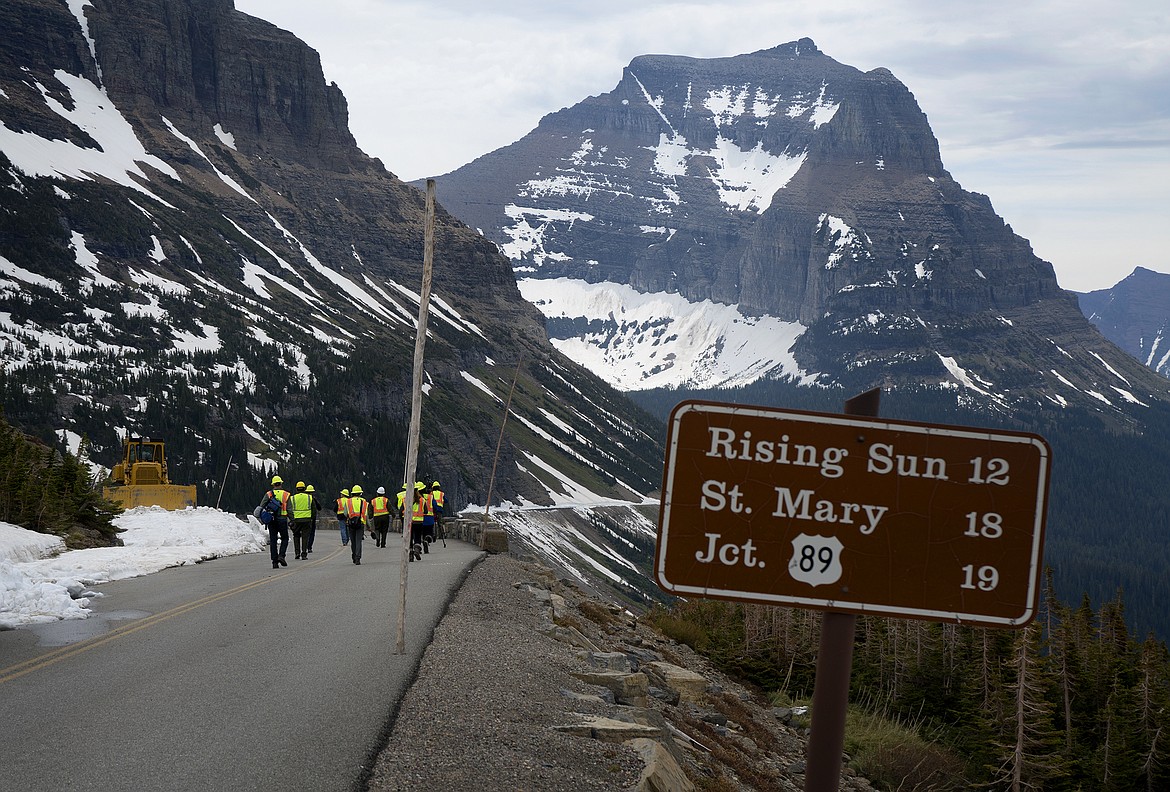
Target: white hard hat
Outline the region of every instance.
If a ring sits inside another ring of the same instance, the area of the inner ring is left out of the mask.
[[[382,495],[386,494],[385,493],[385,488],[380,486],[377,491],[377,494]]]

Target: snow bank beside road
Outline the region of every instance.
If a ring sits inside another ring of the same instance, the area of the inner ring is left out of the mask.
[[[169,512],[158,507],[135,507],[113,521],[125,546],[66,551],[60,539],[0,522],[0,629],[12,629],[20,625],[88,617],[90,599],[101,595],[87,588],[106,582],[148,574],[167,568],[223,556],[262,551],[267,545],[267,532],[250,516],[246,524],[231,514],[206,507]]]

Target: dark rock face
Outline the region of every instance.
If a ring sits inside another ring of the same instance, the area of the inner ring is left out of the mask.
[[[1112,287],[1079,295],[1079,304],[1082,312],[1108,339],[1152,369],[1165,376],[1170,374],[1170,284],[1170,275],[1155,272],[1138,266],[1130,275]]]
[[[410,410],[414,339],[423,261],[425,196],[356,148],[341,91],[324,81],[319,55],[291,34],[236,10],[230,0],[90,0],[77,16],[62,0],[6,0],[0,7],[0,125],[0,257],[18,267],[15,278],[0,277],[0,311],[12,318],[0,327],[0,402],[10,420],[47,439],[62,429],[90,439],[92,459],[104,463],[117,447],[117,428],[167,437],[174,480],[200,482],[200,504],[215,496],[229,462],[251,461],[227,486],[225,506],[250,510],[256,487],[275,469],[300,471],[293,478],[347,486],[362,478],[396,489],[401,480]],[[532,457],[605,497],[634,495],[613,478],[614,470],[641,470],[622,479],[645,492],[654,488],[660,460],[657,422],[549,346],[540,312],[521,298],[510,264],[490,242],[437,206],[434,273],[419,472],[440,478],[453,506],[517,500],[546,504],[563,486]],[[495,461],[504,400],[511,377],[519,376],[506,436]],[[35,145],[61,154],[36,158]]]
[[[512,258],[518,277],[626,284],[641,293],[670,293],[737,307],[742,314],[798,322],[807,329],[791,349],[802,371],[847,387],[956,384],[978,399],[1095,403],[1109,376],[1093,354],[1107,358],[1141,394],[1164,398],[1166,387],[1143,374],[1086,323],[1046,262],[994,212],[989,198],[963,190],[946,171],[928,121],[909,90],[885,68],[865,73],[825,56],[809,38],[755,53],[711,60],[656,55],[634,58],[613,90],[547,116],[524,138],[437,179],[441,199],[453,213],[494,241]],[[589,324],[561,319],[553,334]],[[1054,329],[1068,345],[1065,356],[1054,348]]]

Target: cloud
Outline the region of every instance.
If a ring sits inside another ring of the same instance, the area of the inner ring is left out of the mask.
[[[290,3],[285,0],[236,0],[236,7],[288,29],[320,51],[327,78],[337,82],[349,100],[351,128],[361,147],[406,179],[444,173],[522,137],[547,114],[614,88],[630,59],[646,53],[721,58],[764,49],[808,36],[830,57],[865,71],[885,66],[911,90],[931,122],[947,168],[965,187],[989,194],[1002,215],[1040,251],[1049,250],[1061,279],[1104,288],[1125,276],[1099,264],[1117,250],[1105,225],[1088,241],[1089,223],[1063,221],[1084,214],[1066,202],[1066,195],[1111,194],[1135,217],[1145,217],[1150,206],[1166,214],[1168,196],[1149,191],[1147,180],[1170,182],[1170,164],[1161,154],[1170,133],[1170,12],[1163,0],[989,0],[976,4],[947,0],[847,0],[818,4],[785,0],[547,2],[543,0],[461,0],[441,3],[394,0],[332,0],[328,3]],[[1169,270],[1170,232],[1150,223],[1140,251],[1134,242],[1124,256],[1152,269]],[[1115,218],[1119,205],[1098,205],[1098,217]],[[1149,206],[1125,198],[1125,183]],[[1092,267],[1081,263],[1091,246],[1096,250]],[[1040,221],[1037,207],[1060,214]],[[1081,238],[1080,246],[1048,234]]]

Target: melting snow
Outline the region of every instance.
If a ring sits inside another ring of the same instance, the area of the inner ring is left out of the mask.
[[[86,148],[66,140],[44,138],[30,132],[15,132],[0,122],[0,148],[14,165],[25,174],[32,176],[87,180],[100,176],[155,198],[138,180],[149,181],[141,165],[145,164],[179,181],[179,175],[166,162],[148,153],[128,122],[101,88],[86,79],[57,69],[55,76],[69,92],[73,107],[68,109],[37,83],[47,107],[87,134],[97,143],[97,148]]]
[[[561,351],[604,378],[610,384],[623,389],[646,389],[658,387],[735,387],[766,377],[791,377],[810,385],[817,378],[801,370],[790,350],[805,328],[801,324],[766,316],[749,318],[735,307],[706,301],[692,304],[680,295],[664,293],[643,294],[626,285],[604,282],[595,284],[563,278],[557,279],[525,279],[518,282],[522,295],[549,317],[583,318],[608,324],[603,330],[585,339],[573,338],[552,341]]]
[[[948,357],[936,352],[936,354],[951,375],[964,386],[981,394],[988,396],[993,396],[993,394],[975,384],[975,382],[965,370],[957,364],[956,360],[952,357]]]
[[[1090,350],[1090,354],[1098,360],[1109,372],[1128,385],[1130,384],[1128,380],[1115,369],[1097,353]]]

